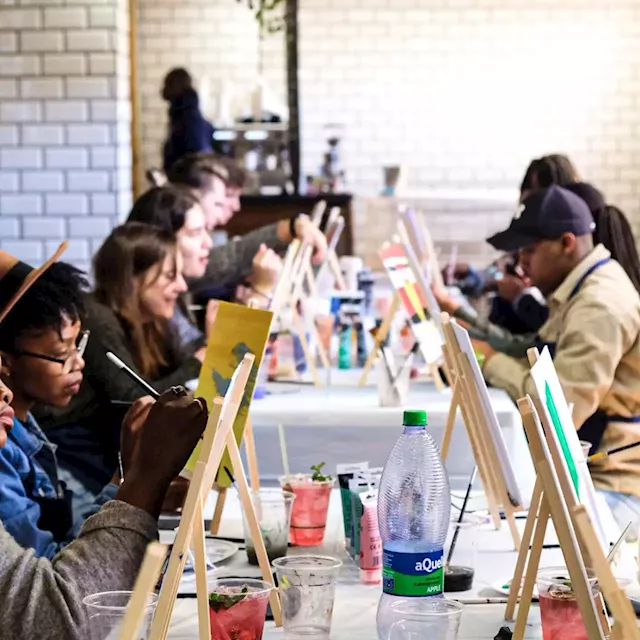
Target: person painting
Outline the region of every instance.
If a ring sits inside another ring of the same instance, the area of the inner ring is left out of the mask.
[[[80,640],[90,635],[83,598],[91,593],[132,589],[148,543],[157,538],[157,522],[163,500],[170,482],[183,467],[204,430],[207,418],[206,404],[201,398],[196,402],[191,395],[166,392],[155,402],[150,398],[138,399],[127,414],[122,428],[124,477],[115,494],[115,499],[107,503],[85,522],[77,537],[50,561],[36,557],[34,550],[21,547],[0,522],[0,593],[2,597],[2,635],[13,640],[29,640],[33,638],[64,638]],[[0,250],[0,332],[4,318],[46,271],[46,267],[35,269]],[[14,427],[13,392],[0,378],[0,454],[8,444]],[[27,325],[39,321],[22,311],[19,318]],[[174,429],[177,422],[182,429]]]
[[[518,217],[514,218],[508,229],[493,236],[490,241],[498,250],[519,252],[521,268],[546,297],[550,311],[549,318],[539,332],[538,347],[548,346],[568,402],[574,404],[573,417],[581,439],[592,443],[592,451],[602,451],[640,440],[640,389],[636,381],[640,378],[640,296],[629,277],[604,246],[593,242],[594,221],[587,205],[580,197],[561,187],[554,186],[539,191],[525,200]],[[637,538],[640,518],[640,454],[636,448],[595,463],[590,467],[596,489],[603,494],[620,526],[625,527],[630,520],[636,524],[632,536]],[[474,347],[484,356],[483,372],[489,384],[505,390],[513,400],[534,392],[527,361],[498,353],[485,343],[477,342]]]
[[[39,412],[38,417],[49,438],[58,446],[57,454],[64,480],[74,493],[74,510],[81,512],[89,505],[117,469],[118,433],[113,430],[123,411],[113,403],[134,401],[142,395],[138,385],[115,369],[105,354],[110,350],[160,392],[198,377],[206,349],[202,346],[195,352],[182,348],[170,322],[174,313],[177,297],[187,289],[182,274],[182,258],[173,235],[149,225],[133,223],[115,228],[95,255],[93,267],[95,284],[94,291],[86,297],[84,325],[91,333],[84,357],[85,363],[84,378],[77,394],[66,408]]]
[[[162,98],[169,103],[169,134],[163,148],[163,167],[165,172],[179,159],[187,154],[208,151],[212,151],[214,126],[205,119],[200,110],[198,93],[194,90],[192,77],[185,68],[173,68],[165,77],[161,94]]]

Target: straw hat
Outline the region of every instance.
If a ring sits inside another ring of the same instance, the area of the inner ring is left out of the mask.
[[[0,250],[0,323],[20,298],[43,273],[56,261],[66,249],[68,244],[65,240],[50,259],[38,268],[33,268],[4,251]]]

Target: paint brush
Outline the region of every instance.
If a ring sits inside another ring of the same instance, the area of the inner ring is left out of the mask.
[[[640,446],[640,441],[633,443],[614,448],[608,451],[595,453],[587,458],[587,464],[595,461],[604,459],[614,454]]]
[[[143,379],[112,352],[108,351],[106,354],[107,358],[119,369],[140,386],[147,394],[152,396],[154,399],[158,399],[161,395],[152,386]]]
[[[477,467],[474,467],[470,479],[460,511],[459,517],[457,522],[458,526],[456,527],[446,561],[447,568],[450,565],[458,538],[461,523],[463,522],[464,516],[477,473]]]

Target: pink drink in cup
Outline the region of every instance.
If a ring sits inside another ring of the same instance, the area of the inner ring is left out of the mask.
[[[323,542],[331,493],[334,483],[334,479],[323,475],[321,480],[314,480],[313,476],[304,474],[285,476],[280,479],[282,488],[295,494],[296,498],[293,504],[291,515],[290,538],[292,544],[302,546],[318,546]]]
[[[209,609],[212,640],[262,640],[263,631],[269,597],[273,586],[265,581],[241,578],[237,579],[230,578],[215,580],[209,584]]]
[[[588,640],[588,636],[576,598],[571,586],[569,575],[567,569],[563,567],[554,567],[538,571],[537,581],[543,636],[543,640]],[[594,593],[598,592],[597,582],[591,573],[587,571],[591,587]]]

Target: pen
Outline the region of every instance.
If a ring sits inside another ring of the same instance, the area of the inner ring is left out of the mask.
[[[107,358],[119,369],[127,375],[151,396],[156,399],[160,397],[159,393],[136,373],[114,354],[109,351],[106,354]]]

